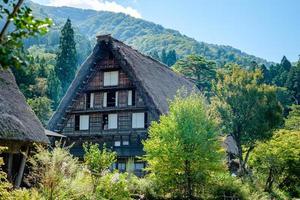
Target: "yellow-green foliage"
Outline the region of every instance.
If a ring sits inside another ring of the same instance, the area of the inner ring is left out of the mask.
[[[300,131],[300,105],[292,105],[291,107],[291,111],[290,111],[288,116],[286,120],[285,121],[285,129],[292,130],[296,130]]]
[[[292,196],[300,198],[300,172],[299,168],[300,164],[300,131],[286,130],[281,130],[276,132],[270,140],[266,142],[262,142],[258,143],[254,151],[250,161],[250,164],[254,170],[254,171],[265,185],[265,190],[270,191],[276,187],[286,191]]]
[[[102,150],[99,149],[99,144],[85,143],[83,146],[85,152],[84,159],[84,163],[87,168],[88,169],[92,179],[93,187],[93,192],[95,192],[97,187],[98,186],[100,182],[100,178],[105,175],[109,172],[109,168],[116,160],[116,152],[112,152],[107,150],[105,146],[104,146]]]
[[[71,155],[66,149],[58,147],[55,148],[51,151],[49,151],[40,147],[37,147],[38,153],[34,155],[30,161],[32,166],[31,171],[31,181],[39,183],[35,185],[40,194],[46,199],[81,199],[89,195],[92,190],[91,179],[88,172],[79,164],[78,160]]]
[[[0,157],[0,200],[5,199],[7,199],[10,195],[8,191],[12,186],[7,180],[7,176],[6,173],[3,172],[1,167],[2,167],[3,163],[4,165],[3,159],[4,158]],[[6,149],[6,147],[4,147],[0,146],[0,153]]]
[[[100,179],[99,184],[96,189],[95,195],[96,199],[111,200],[126,200],[131,199],[131,193],[128,186],[129,186],[129,182],[127,178],[128,174],[126,173],[122,174],[115,172],[113,173],[109,173],[104,176],[103,175]]]
[[[101,151],[99,148],[99,145],[97,144],[91,144],[85,143],[83,146],[85,152],[84,159],[85,163],[88,168],[92,173],[100,175],[102,173],[106,170],[108,170],[111,165],[116,161],[116,152],[112,152],[107,150],[105,146],[104,147]]]
[[[206,198],[210,199],[219,200],[223,200],[225,196],[227,199],[233,198],[239,198],[237,199],[242,200],[251,199],[249,198],[250,192],[250,190],[244,186],[240,180],[236,177],[232,177],[227,173],[219,173],[221,174],[216,174],[211,180],[209,187],[209,191]]]
[[[184,93],[181,93],[171,102],[169,114],[161,116],[159,122],[152,123],[149,132],[149,137],[144,143],[144,148],[146,152],[145,159],[149,164],[148,169],[152,174],[157,184],[161,189],[164,194],[169,193],[173,196],[190,197],[197,194],[209,179],[213,172],[222,169],[222,155],[220,151],[221,146],[217,136],[219,132],[216,128],[214,120],[209,118],[208,113],[208,108],[205,103],[204,98],[196,94],[184,97]]]

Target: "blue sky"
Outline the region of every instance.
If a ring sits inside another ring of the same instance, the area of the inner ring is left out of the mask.
[[[137,17],[157,23],[169,28],[175,29],[186,35],[194,38],[200,41],[217,44],[229,45],[239,49],[250,54],[264,58],[270,61],[279,62],[284,54],[290,61],[297,61],[300,53],[300,0],[117,0],[113,1],[99,0],[33,0],[38,3],[58,6],[65,5],[69,5],[75,7],[80,7],[93,8],[99,10],[108,10],[118,12],[123,12],[131,15]]]

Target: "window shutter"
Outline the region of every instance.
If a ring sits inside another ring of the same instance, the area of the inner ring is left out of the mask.
[[[144,128],[144,119],[145,121],[144,117],[145,119],[144,113],[138,113],[137,116],[137,128]]]
[[[117,71],[112,71],[110,72],[104,72],[104,86],[117,86],[119,81],[119,72]]]
[[[145,114],[143,113],[133,113],[132,118],[132,128],[144,128],[145,126]]]
[[[110,85],[114,86],[118,85],[118,81],[119,77],[118,79],[119,72],[117,71],[114,71],[110,72]]]
[[[104,92],[103,95],[103,107],[107,107],[107,92]]]
[[[128,101],[127,101],[129,106],[132,106],[132,90],[129,90],[128,93]]]
[[[90,108],[93,108],[94,106],[94,93],[90,93]]]
[[[132,116],[132,128],[136,128],[136,117],[137,119],[136,113],[133,113]]]
[[[118,91],[116,91],[115,94],[115,106],[118,107]]]
[[[117,114],[109,114],[108,117],[108,129],[116,129],[117,127]]]
[[[111,81],[111,79],[110,72],[104,72],[104,86],[109,86]]]
[[[89,115],[80,115],[80,130],[88,130],[89,128]]]
[[[118,147],[121,146],[121,142],[119,141],[115,141],[114,144],[114,146]]]

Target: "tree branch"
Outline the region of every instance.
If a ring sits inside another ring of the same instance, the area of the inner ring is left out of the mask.
[[[15,16],[19,9],[22,4],[23,4],[24,0],[18,0],[17,4],[13,7],[13,9],[12,13],[8,15],[5,23],[1,31],[0,36],[0,41],[2,41],[4,37],[4,35],[11,21],[10,19]]]

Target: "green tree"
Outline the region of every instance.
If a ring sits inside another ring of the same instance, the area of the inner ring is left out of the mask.
[[[172,68],[176,71],[183,74],[183,75],[194,80],[198,88],[206,93],[209,93],[211,88],[211,82],[215,77],[216,72],[215,71],[215,64],[213,61],[209,61],[204,58],[205,57],[194,55],[190,55],[185,58],[178,60]]]
[[[163,49],[161,53],[160,59],[162,63],[166,64],[167,62],[167,54],[165,49]]]
[[[153,50],[155,51],[151,51],[149,54],[149,56],[156,60],[160,61],[160,58],[157,51]]]
[[[272,83],[276,85],[276,86],[283,87],[285,86],[288,76],[288,74],[290,70],[292,65],[291,64],[285,56],[282,59],[280,64],[276,64],[274,67],[274,65],[270,67],[270,77],[272,81]]]
[[[253,152],[253,155],[250,161],[250,165],[251,165],[257,174],[258,172],[265,183],[265,190],[271,193],[274,184],[278,187],[288,192],[293,197],[300,198],[300,173],[299,169],[300,163],[300,147],[299,143],[300,139],[300,131],[296,131],[280,130],[274,134],[274,135],[269,141],[265,142],[259,142]]]
[[[174,50],[170,50],[167,55],[166,59],[166,63],[169,67],[175,64],[177,60],[177,58],[176,51]]]
[[[40,120],[44,126],[46,126],[48,121],[50,118],[52,114],[51,104],[51,100],[44,96],[42,97],[37,97],[32,99],[28,99],[27,102],[35,113]]]
[[[45,59],[46,58],[41,57],[43,58],[36,60],[38,61],[35,61],[39,63],[39,67],[38,76],[42,78],[47,78],[49,74],[48,69],[47,63]],[[37,58],[39,58],[38,56]]]
[[[292,92],[293,100],[296,104],[300,104],[300,61],[298,61],[297,65],[292,67],[288,74],[286,82],[286,87]]]
[[[290,130],[295,130],[300,131],[300,105],[292,105],[291,107],[291,111],[290,111],[288,116],[286,120],[285,118],[285,129]]]
[[[57,76],[61,82],[62,94],[65,94],[66,91],[73,80],[76,72],[77,66],[77,61],[76,44],[74,38],[74,31],[71,24],[71,20],[69,18],[61,30],[60,42],[59,44],[59,48],[56,59],[55,71]]]
[[[105,146],[104,146],[102,150],[99,149],[99,145],[98,144],[94,144],[84,143],[83,147],[85,152],[84,156],[84,160],[85,164],[91,173],[93,181],[94,188],[94,192],[99,184],[99,183],[101,176],[103,176],[105,171],[108,171],[111,166],[116,160],[116,153],[114,152],[108,151]]]
[[[175,98],[170,104],[169,113],[160,117],[159,122],[153,122],[149,129],[149,138],[144,143],[144,149],[146,153],[144,158],[148,164],[148,169],[155,178],[157,184],[164,192],[168,192],[173,196],[179,196],[179,198],[192,199],[199,194],[199,188],[203,187],[213,173],[217,170],[222,168],[221,165],[220,143],[217,138],[218,132],[215,125],[214,120],[209,117],[207,106],[203,97],[195,94],[185,97],[182,93]]]
[[[54,111],[57,107],[60,101],[61,93],[61,83],[59,79],[58,79],[54,70],[50,70],[48,78],[48,84],[47,93],[48,97],[52,100],[52,105]]]
[[[3,68],[12,67],[19,67],[27,64],[26,62],[29,58],[28,54],[24,53],[23,46],[23,39],[40,34],[44,34],[48,31],[48,27],[52,24],[51,20],[47,18],[44,20],[39,20],[34,17],[31,13],[31,9],[25,6],[22,6],[24,0],[3,0],[0,5],[0,18],[3,22],[0,31],[0,64]]]
[[[220,126],[224,128],[223,132],[229,134],[236,140],[238,151],[238,158],[240,166],[240,175],[243,175],[246,171],[246,164],[248,160],[250,152],[254,149],[256,142],[262,140],[270,138],[272,135],[272,130],[277,127],[282,123],[282,108],[276,97],[277,87],[264,84],[262,80],[263,78],[261,72],[258,70],[252,72],[235,65],[228,71],[222,70],[219,71],[217,77],[217,82],[214,83],[213,89],[215,96],[212,100],[215,109],[219,115],[220,121]]]

